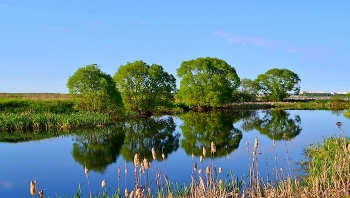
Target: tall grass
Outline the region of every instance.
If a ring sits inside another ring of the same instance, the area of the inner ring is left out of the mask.
[[[111,123],[110,118],[106,114],[91,112],[78,112],[66,114],[44,113],[38,113],[25,112],[21,113],[0,113],[0,131],[8,132],[15,131],[46,131],[50,129],[66,129],[82,127],[92,127],[100,125],[106,125]]]

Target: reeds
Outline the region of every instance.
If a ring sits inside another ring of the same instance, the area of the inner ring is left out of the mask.
[[[82,127],[91,127],[110,124],[111,121],[108,115],[100,113],[90,112],[79,112],[67,114],[41,113],[31,113],[25,112],[23,113],[0,113],[0,131],[8,132],[15,131],[45,131],[51,129],[66,129]]]

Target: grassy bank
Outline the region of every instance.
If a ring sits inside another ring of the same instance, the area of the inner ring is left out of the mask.
[[[0,131],[6,132],[19,131],[46,131],[50,129],[66,129],[82,127],[94,127],[100,125],[106,125],[112,122],[110,117],[105,114],[98,113],[92,112],[87,112],[63,113],[59,114],[53,113],[41,113],[24,112],[20,113],[0,113]]]

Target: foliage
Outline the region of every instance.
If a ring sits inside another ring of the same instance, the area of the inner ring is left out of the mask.
[[[182,131],[183,135],[183,139],[181,141],[181,145],[185,151],[187,155],[201,156],[203,147],[207,148],[208,154],[208,158],[211,145],[211,142],[215,142],[217,150],[215,157],[221,157],[227,155],[227,153],[230,153],[237,149],[242,138],[242,133],[239,129],[234,127],[233,123],[238,121],[243,115],[237,115],[232,112],[218,112],[209,113],[191,112],[184,114],[180,116],[183,122],[180,127]]]
[[[201,57],[194,60],[183,61],[181,65],[177,70],[177,76],[181,78],[180,87],[179,92],[177,97],[180,101],[184,102],[189,106],[205,106],[220,107],[226,103],[231,102],[234,91],[238,88],[240,81],[235,69],[223,60],[216,58],[212,58],[208,57],[204,58]]]
[[[74,112],[73,106],[74,104],[72,100],[39,100],[19,99],[5,98],[1,98],[0,101],[0,111],[3,112],[7,112],[12,113],[16,112],[19,113],[27,111],[38,113],[44,112],[59,113],[65,113]]]
[[[256,82],[250,79],[244,78],[242,78],[240,82],[240,84],[238,96],[239,96],[238,101],[243,102],[251,101],[255,101],[259,91],[258,88],[258,84],[256,84]]]
[[[319,192],[323,192],[325,194],[321,197],[349,197],[350,167],[350,140],[347,138],[341,138],[332,137],[324,140],[322,144],[317,144],[311,146],[305,150],[307,156],[309,160],[307,163],[307,167],[308,177],[304,178],[305,182],[311,190],[317,188]],[[333,191],[337,193],[332,195],[328,194]]]
[[[123,130],[123,125],[119,124],[118,126],[117,124],[112,127],[103,129],[102,128],[99,132],[93,131],[93,133],[84,133],[80,135],[75,135],[73,146],[72,155],[77,162],[88,169],[103,173],[108,166],[116,161],[120,153],[121,148],[124,143],[125,134]]]
[[[70,94],[75,100],[75,107],[80,110],[87,111],[101,112],[106,113],[117,114],[122,112],[124,107],[119,91],[116,89],[116,85],[111,76],[107,74],[102,72],[97,64],[92,64],[78,69],[73,75],[69,77],[67,84],[68,89]]]
[[[39,131],[43,132],[52,129],[65,129],[83,127],[90,127],[98,125],[105,125],[111,123],[111,119],[105,114],[100,113],[96,112],[79,112],[64,114],[56,114],[47,112],[45,113],[36,113],[24,112],[22,113],[0,113],[0,131],[5,131],[9,132],[14,131]]]
[[[287,69],[282,69],[275,68],[268,70],[266,73],[258,75],[257,79],[255,79],[255,82],[258,86],[259,91],[260,91],[265,95],[268,100],[275,101],[280,101],[286,98],[292,93],[298,94],[300,91],[300,87],[299,82],[301,81],[298,75],[295,73]]]
[[[140,155],[143,158],[151,159],[153,157],[151,151],[153,147],[157,153],[157,160],[162,159],[161,155],[164,154],[165,160],[168,156],[179,148],[179,142],[180,134],[177,132],[175,133],[176,126],[173,118],[169,116],[170,117],[154,118],[142,118],[129,120],[125,125],[125,142],[120,152],[127,161],[133,161],[134,157],[136,153]]]
[[[270,139],[275,140],[283,140],[281,139],[287,140],[291,139],[299,135],[302,130],[301,126],[301,118],[297,114],[294,118],[289,115],[291,114],[284,110],[273,110],[271,111],[264,111],[260,117],[258,113],[253,114],[249,117],[243,119],[243,123],[242,128],[246,131],[250,131],[254,129],[258,130],[262,134],[267,135]]]
[[[176,80],[173,75],[169,74],[164,70],[162,66],[156,64],[148,65],[144,62],[140,60],[132,63],[128,63],[119,67],[113,78],[116,81],[118,90],[120,90],[125,106],[129,109],[144,111],[154,111],[158,106],[165,107],[171,107],[174,99],[174,95],[176,91]]]

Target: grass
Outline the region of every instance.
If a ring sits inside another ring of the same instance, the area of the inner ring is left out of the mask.
[[[53,129],[68,129],[82,127],[91,127],[107,125],[111,123],[111,119],[105,114],[92,112],[78,112],[66,114],[44,113],[38,113],[24,112],[22,113],[0,113],[0,131],[6,132],[21,131],[45,131]]]

